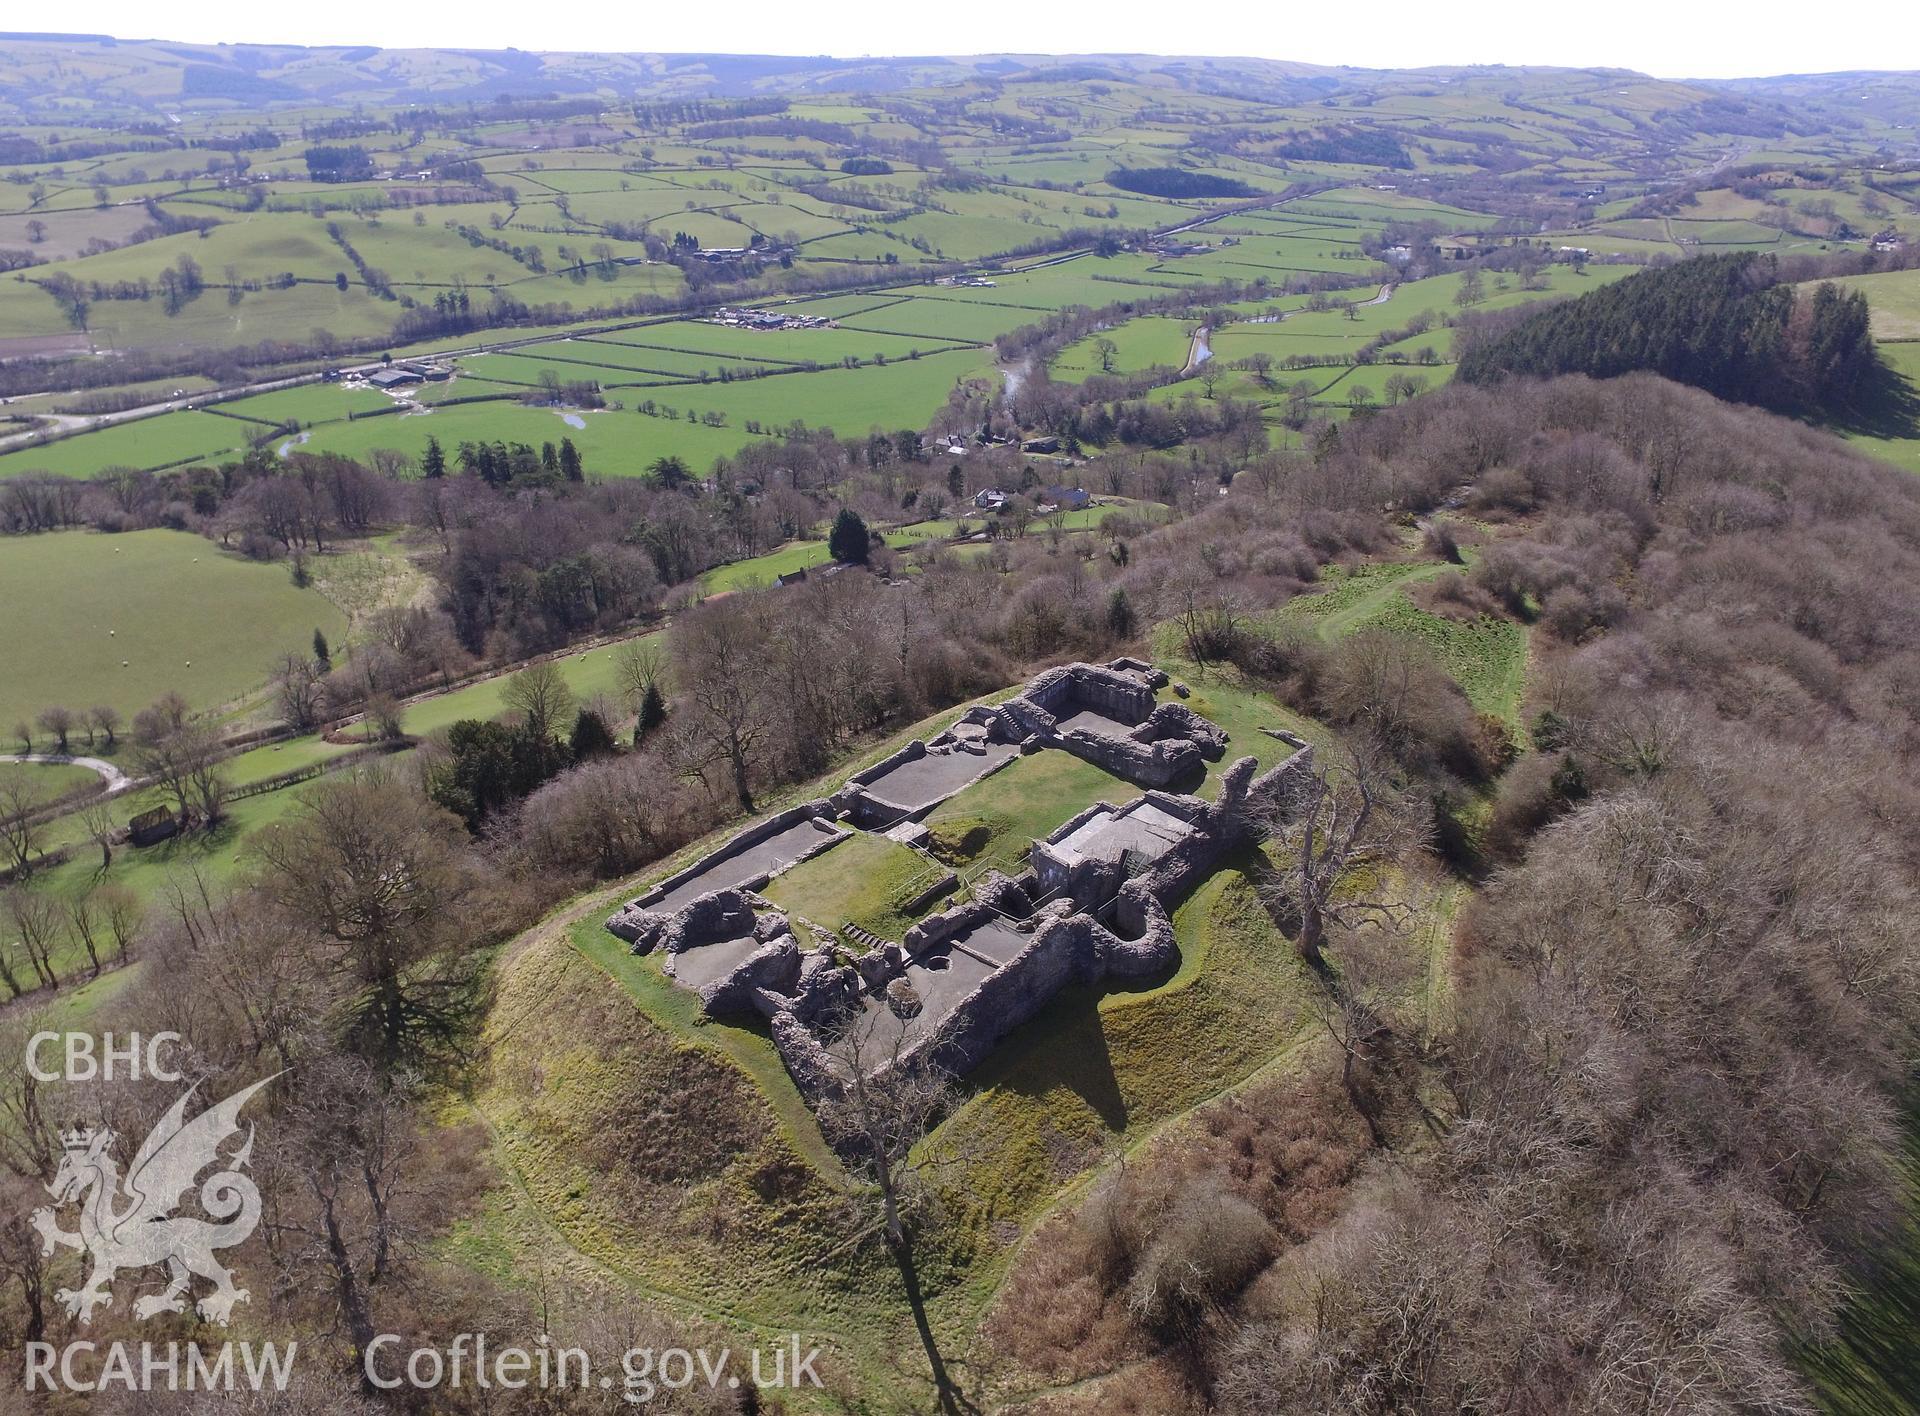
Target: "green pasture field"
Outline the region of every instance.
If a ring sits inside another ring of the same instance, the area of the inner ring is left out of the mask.
[[[1451,354],[1453,331],[1443,323],[1461,312],[1455,301],[1463,277],[1449,274],[1396,286],[1389,300],[1375,305],[1352,301],[1350,319],[1346,310],[1298,311],[1279,322],[1239,322],[1215,333],[1210,341],[1216,357],[1231,363],[1262,351],[1278,360],[1296,356],[1337,359],[1349,355],[1384,330],[1402,328],[1420,312],[1429,315],[1435,323],[1427,332],[1389,346],[1410,353],[1427,344],[1443,355]],[[1489,279],[1486,298],[1472,308],[1479,311],[1496,310],[1541,299],[1579,294],[1632,273],[1632,266],[1590,266],[1584,274],[1576,274],[1569,266],[1555,266],[1548,272],[1545,290],[1520,290],[1517,280],[1503,293]],[[1275,377],[1284,387],[1283,371],[1276,370]]]
[[[90,477],[110,467],[152,469],[198,459],[214,460],[243,450],[250,434],[266,430],[199,410],[181,410],[68,436],[37,446],[28,446],[0,455],[0,478],[31,472],[47,472],[65,476]]]
[[[702,578],[702,586],[709,594],[768,586],[776,576],[826,563],[831,559],[825,541],[795,541],[766,554],[730,563],[707,572]]]
[[[648,266],[615,266],[609,273],[592,269],[526,275],[507,287],[513,297],[533,306],[557,305],[564,309],[584,312],[615,305],[640,294],[673,295],[681,292],[684,283],[676,267],[652,265]],[[433,291],[428,287],[415,292],[430,299]]]
[[[755,302],[755,308],[767,308],[794,314],[819,316],[840,321],[851,321],[861,325],[860,316],[874,314],[901,304],[911,296],[911,290],[877,290],[872,292]]]
[[[1869,302],[1873,337],[1879,341],[1920,341],[1920,269],[1845,277],[1832,282],[1843,290],[1864,292]]]
[[[951,296],[944,293],[920,294],[876,310],[842,317],[843,328],[928,337],[972,343],[987,343],[1001,335],[1044,318],[1047,312],[981,304],[954,297],[965,292],[956,289]]]
[[[77,895],[108,879],[123,884],[152,899],[174,871],[190,866],[208,871],[215,880],[228,879],[238,870],[246,837],[292,808],[304,784],[231,803],[228,822],[210,836],[199,834],[146,849],[117,848],[111,869],[102,877],[97,852],[87,845],[65,864],[35,875],[36,887]],[[357,743],[334,744],[309,735],[256,747],[227,760],[223,769],[231,786],[240,787],[337,758],[353,750]],[[402,718],[407,732],[422,736],[464,718],[492,719],[504,713],[505,678],[492,678],[410,706]],[[557,662],[569,685],[583,702],[596,694],[618,696],[617,645],[567,655]],[[114,800],[115,819],[125,819],[166,800],[160,792],[150,789]],[[49,845],[84,841],[84,833],[76,818],[68,816],[52,824]],[[78,774],[78,778],[61,786],[79,785],[96,776],[82,767],[39,768],[17,769]],[[74,946],[60,971],[75,966],[79,951]],[[177,533],[132,533],[141,537]],[[658,639],[659,630],[640,639]],[[0,763],[0,772],[15,770]]]
[[[1320,272],[1384,279],[1388,268],[1360,252],[1358,246],[1343,247],[1312,236],[1263,237],[1242,237],[1230,246],[1165,262],[1155,274],[1209,282],[1227,279],[1250,281],[1263,276],[1278,279],[1295,272]]]
[[[1920,474],[1920,428],[1910,418],[1882,419],[1875,425],[1837,427],[1833,429],[1861,450]],[[1882,343],[1875,347],[1895,378],[1904,384],[1909,406],[1920,405],[1920,342]]]
[[[1155,298],[1169,293],[1165,279],[1152,273],[1152,262],[1143,257],[1125,255],[1108,258],[1090,256],[1028,271],[988,274],[995,284],[992,288],[940,287],[938,298],[986,305],[1017,306],[1045,313],[1076,304],[1099,308],[1134,299]]]
[[[346,291],[338,291],[331,281],[301,282],[287,288],[246,292],[238,303],[230,303],[225,291],[209,287],[171,316],[160,299],[99,301],[89,305],[88,328],[101,347],[124,349],[169,349],[216,347],[309,336],[320,330],[341,338],[375,338],[391,329],[396,307],[371,295],[363,286],[351,283]],[[52,300],[44,302],[55,315],[54,326],[65,327]]]
[[[659,457],[677,455],[703,470],[718,456],[730,455],[750,438],[736,423],[719,429],[685,420],[685,405],[716,406],[711,397],[687,398],[677,385],[671,400],[682,416],[677,421],[609,410],[571,414],[585,426],[577,428],[563,420],[567,414],[552,409],[528,407],[510,399],[446,407],[432,412],[331,423],[314,428],[306,450],[364,458],[377,448],[391,448],[418,459],[431,436],[438,439],[450,457],[461,442],[523,442],[537,449],[544,442],[571,438],[583,453],[589,476],[638,476]]]
[[[653,376],[698,379],[703,373],[716,377],[724,368],[737,375],[754,369],[788,367],[784,360],[756,359],[717,354],[683,353],[607,337],[580,337],[522,347],[509,353],[478,356],[482,360],[554,360],[607,367],[610,373],[622,369]],[[527,368],[523,365],[495,365],[499,368]]]
[[[957,261],[973,261],[1025,244],[1051,227],[1062,227],[1067,223],[1057,220],[1025,224],[1011,217],[977,216],[963,214],[931,212],[914,216],[890,226],[888,230],[906,237],[923,239],[930,245],[936,258]]]
[[[415,403],[429,407],[480,397],[516,398],[526,392],[525,386],[481,376],[470,370],[460,370],[448,381],[414,386],[409,395]]]
[[[0,598],[22,610],[0,620],[0,663],[32,666],[32,672],[0,674],[0,721],[10,725],[56,703],[80,710],[108,703],[128,717],[166,691],[178,691],[198,709],[231,702],[264,682],[277,655],[307,649],[316,626],[335,639],[346,626],[341,613],[315,590],[294,588],[284,565],[257,564],[220,552],[212,543],[185,532],[148,530],[115,535],[70,531],[10,538],[0,561]]]
[[[449,286],[457,282],[479,287],[509,284],[530,275],[530,269],[505,252],[474,246],[429,214],[427,225],[415,226],[406,213],[383,213],[377,221],[347,219],[340,222],[344,235],[365,260],[397,284]],[[559,263],[552,237],[533,242],[542,245],[549,266]],[[485,218],[462,212],[460,222],[486,228]],[[356,279],[358,274],[348,267],[349,279]],[[334,256],[344,259],[336,246]]]
[[[376,390],[365,388],[348,389],[336,384],[316,383],[224,402],[217,405],[223,412],[275,424],[294,422],[306,425],[343,419],[353,412],[364,413],[392,406],[392,399]]]
[[[0,762],[0,790],[10,791],[16,786],[25,788],[30,802],[42,802],[99,782],[99,775],[88,768],[70,764]],[[34,749],[40,752],[50,751],[54,745],[50,737],[36,727]],[[88,754],[83,733],[76,731],[70,740],[70,750]],[[7,752],[17,752],[21,745],[18,741],[5,741]]]
[[[464,719],[491,720],[507,712],[504,695],[509,677],[504,674],[410,704],[404,711],[401,724],[407,733],[419,738]],[[662,631],[653,631],[634,640],[569,653],[553,661],[578,699],[583,701],[600,694],[618,698],[619,690],[618,654],[628,642],[658,642]]]
[[[39,287],[26,281],[22,273],[12,278],[0,278],[0,339],[13,339],[33,336],[72,335],[76,332],[59,305]]]
[[[462,362],[468,373],[522,393],[543,385],[548,375],[563,382],[592,381],[608,388],[698,382],[702,372],[713,374],[724,361],[660,352],[657,358],[647,357],[646,352],[613,344],[592,345],[576,340],[506,352],[477,355]],[[735,368],[742,372],[751,366],[741,364]]]
[[[879,356],[891,361],[905,358],[914,352],[940,353],[951,346],[923,338],[833,328],[819,329],[751,331],[704,321],[679,321],[622,333],[618,342],[635,346],[728,356],[751,363],[799,365],[809,363],[833,365],[850,356],[865,362]]]
[[[703,472],[718,457],[731,455],[754,437],[744,429],[750,418],[770,428],[784,427],[798,419],[815,428],[830,427],[843,436],[860,436],[876,425],[888,429],[923,426],[943,404],[956,379],[988,376],[992,356],[986,351],[960,350],[876,366],[779,374],[763,378],[629,390],[619,397],[627,407],[574,414],[585,427],[571,427],[559,412],[504,401],[454,406],[427,413],[330,423],[315,427],[306,449],[364,457],[373,448],[395,448],[417,457],[431,435],[450,450],[463,441],[541,442],[570,436],[585,456],[590,475],[634,476],[662,456],[678,455]],[[640,414],[635,405],[645,397],[676,410],[678,419]],[[687,417],[688,411],[725,413],[728,423],[716,428]]]
[[[1076,383],[1102,371],[1099,348],[1102,341],[1111,341],[1117,348],[1114,357],[1114,372],[1124,374],[1158,366],[1182,369],[1188,361],[1195,321],[1159,316],[1148,316],[1126,321],[1075,342],[1059,352],[1050,367],[1054,377]]]
[[[992,351],[963,349],[906,360],[891,360],[885,367],[837,368],[705,386],[696,391],[676,389],[670,401],[726,410],[737,427],[750,418],[769,426],[782,426],[797,419],[814,428],[830,427],[843,436],[860,436],[876,425],[889,429],[923,427],[944,403],[955,383],[992,375]]]
[[[1669,230],[1677,241],[1705,246],[1759,248],[1781,245],[1784,236],[1778,229],[1740,220],[1716,221],[1674,217],[1669,219]]]
[[[895,264],[872,272],[877,279],[893,273],[910,276],[914,265],[930,261],[934,258],[909,245],[904,237],[891,233],[889,228],[863,229],[810,241],[802,249],[800,258],[809,261],[821,261],[866,263],[879,267],[891,256]]]

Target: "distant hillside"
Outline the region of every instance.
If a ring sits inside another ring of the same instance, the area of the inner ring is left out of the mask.
[[[972,82],[1027,84],[1125,82],[1268,104],[1303,103],[1360,92],[1462,101],[1570,103],[1649,136],[1690,131],[1747,135],[1826,130],[1848,104],[1845,87],[1756,79],[1750,87],[1657,81],[1623,70],[1479,66],[1393,71],[1226,57],[1002,54],[857,58],[706,54],[552,52],[460,49],[386,49],[373,46],[200,45],[93,35],[0,33],[0,114],[66,120],[111,109],[159,112],[303,104],[376,105],[594,96],[608,99],[820,93],[896,93],[907,89]],[[1299,157],[1403,165],[1404,155],[1361,132],[1305,137]],[[1874,75],[1877,106],[1903,108],[1902,94],[1920,103],[1920,82],[1907,75]]]
[[[1699,258],[1632,276],[1571,301],[1520,317],[1505,328],[1490,327],[1469,341],[1456,375],[1466,383],[1489,384],[1514,375],[1546,377],[1578,373],[1600,378],[1647,370],[1731,400],[1784,410],[1847,408],[1860,399],[1880,364],[1869,334],[1869,311],[1865,297],[1825,282],[1802,294],[1779,282],[1776,259],[1741,253]]]

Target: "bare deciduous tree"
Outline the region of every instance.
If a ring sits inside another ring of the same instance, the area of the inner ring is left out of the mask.
[[[309,1061],[297,1074],[297,1089],[281,1111],[271,1159],[263,1164],[263,1178],[278,1201],[269,1208],[263,1234],[290,1287],[311,1287],[329,1296],[356,1350],[364,1353],[377,1334],[372,1304],[383,1282],[390,1279],[413,1236],[398,1215],[418,1146],[407,1078],[380,1075],[358,1059],[334,1055]]]
[[[118,709],[110,705],[98,705],[89,710],[89,721],[92,727],[100,732],[105,738],[105,747],[111,751],[116,745],[116,734],[121,721],[121,715]]]
[[[387,1067],[455,1044],[471,1001],[470,982],[457,947],[465,942],[464,906],[472,887],[461,823],[398,780],[376,771],[361,771],[307,790],[288,816],[256,833],[245,845],[259,891],[314,937],[343,982],[350,1035],[361,1054]]]
[[[507,707],[520,713],[529,733],[544,741],[565,727],[575,705],[575,696],[558,667],[551,660],[528,666],[509,678],[503,691],[503,701]]]
[[[930,1167],[942,1162],[915,1149],[934,1124],[956,1104],[953,1076],[923,1057],[907,1054],[907,1024],[886,1013],[855,1013],[846,1020],[828,1052],[842,1085],[840,1091],[817,1106],[823,1132],[847,1161],[850,1174],[865,1184],[848,1194],[862,1221],[855,1239],[878,1235],[899,1270],[912,1317],[928,1361],[942,1412],[950,1415],[972,1409],[952,1379],[928,1318],[914,1250],[915,1234],[928,1215],[933,1196],[926,1182]]]
[[[656,636],[649,636],[627,642],[615,651],[615,673],[627,712],[637,714],[649,688],[664,689],[663,681],[667,658]]]
[[[318,720],[325,696],[323,676],[313,659],[303,654],[287,653],[279,662],[274,675],[280,718],[288,726],[300,732],[309,731]]]
[[[12,926],[12,931],[41,983],[50,988],[58,986],[53,957],[62,933],[62,911],[56,898],[42,891],[15,884],[5,892],[5,916]]]
[[[22,877],[32,871],[34,857],[42,848],[45,824],[35,815],[42,799],[25,774],[0,775],[0,854],[8,868]]]
[[[38,725],[54,737],[53,752],[57,755],[64,756],[69,754],[69,738],[77,722],[75,713],[65,706],[53,705],[41,711],[37,719]]]
[[[141,774],[150,777],[173,796],[183,821],[197,817],[209,827],[222,819],[227,788],[220,764],[221,741],[217,727],[192,717],[183,699],[170,693],[136,715],[133,726],[135,766]]]
[[[753,809],[752,781],[760,750],[770,730],[773,708],[770,679],[765,667],[766,637],[762,620],[742,596],[711,601],[675,621],[669,636],[684,711],[680,715],[687,742],[698,752],[690,766],[726,765],[740,807]]]
[[[1317,970],[1326,967],[1323,952],[1332,933],[1368,921],[1397,928],[1413,914],[1413,905],[1389,894],[1397,885],[1393,870],[1429,838],[1429,815],[1394,787],[1384,752],[1375,744],[1364,743],[1344,762],[1313,771],[1302,791],[1272,806],[1265,824],[1278,866],[1261,884],[1268,903],[1293,931],[1301,956]],[[1365,883],[1353,877],[1364,866],[1369,874]]]

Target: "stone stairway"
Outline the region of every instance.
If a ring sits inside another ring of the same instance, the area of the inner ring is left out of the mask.
[[[847,920],[841,927],[840,933],[871,951],[896,941],[887,940],[857,924]]]

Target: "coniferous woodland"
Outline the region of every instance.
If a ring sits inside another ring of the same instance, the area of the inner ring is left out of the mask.
[[[1846,408],[1861,398],[1879,364],[1869,333],[1869,311],[1865,295],[1823,283],[1804,293],[1782,282],[1777,259],[1744,253],[1698,258],[1641,273],[1565,303],[1485,326],[1460,360],[1459,379],[1483,385],[1513,373],[1542,377],[1576,372],[1602,378],[1648,370],[1727,399],[1785,411]]]

